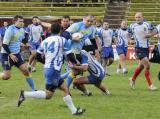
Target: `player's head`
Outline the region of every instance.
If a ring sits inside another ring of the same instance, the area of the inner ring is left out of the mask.
[[[61,29],[61,25],[57,22],[54,22],[51,26],[51,33],[54,34],[59,34]]]
[[[85,23],[86,27],[89,27],[93,24],[94,20],[94,16],[89,14],[87,15],[83,18],[83,22]]]
[[[39,20],[38,16],[33,16],[32,18],[32,22],[34,25],[38,25],[39,24]]]
[[[128,25],[127,24],[127,20],[122,20],[121,24],[121,28],[125,30],[127,29]]]
[[[96,22],[96,27],[101,27],[102,23],[103,22],[99,19],[97,19]]]
[[[105,30],[109,29],[109,25],[108,21],[104,21],[103,23],[103,27]]]
[[[6,21],[4,21],[3,24],[4,27],[7,27],[8,26],[8,22]]]
[[[24,21],[23,16],[17,15],[13,18],[13,21],[16,27],[22,28],[24,25]]]
[[[70,24],[70,17],[66,15],[67,16],[63,16],[61,20],[61,25],[63,28],[67,28]]]
[[[143,16],[142,12],[137,12],[135,15],[135,19],[137,23],[142,23],[144,19]]]

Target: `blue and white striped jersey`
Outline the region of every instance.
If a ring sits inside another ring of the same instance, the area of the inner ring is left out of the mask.
[[[41,25],[35,25],[33,24],[28,27],[29,37],[29,42],[40,43],[42,34],[43,34],[43,29]]]
[[[112,46],[112,41],[114,34],[114,33],[112,29],[107,29],[109,30],[102,29],[101,32],[101,37],[100,37],[102,41],[102,47],[108,47]]]
[[[128,32],[132,34],[134,38],[136,45],[135,47],[140,48],[138,47],[143,48],[148,48],[149,46],[149,39],[144,37],[146,36],[145,35],[154,29],[153,25],[152,25],[149,23],[145,21],[141,24],[133,23],[132,23],[129,28]]]
[[[101,36],[101,30],[104,28],[102,27],[96,27],[97,33],[100,38]]]
[[[160,46],[160,23],[158,26],[157,24],[156,31],[157,29],[158,39],[158,43]]]
[[[42,42],[40,46],[37,51],[38,52],[42,54],[42,52],[45,56],[45,63],[44,68],[54,68],[56,70],[60,71],[62,66],[64,52],[65,53],[67,54],[71,52],[70,49],[69,45],[66,39],[62,37],[61,37],[58,35],[53,35],[55,36],[51,36],[47,38],[43,41]]]
[[[160,52],[160,23],[158,26],[157,24],[156,31],[157,29],[158,40],[158,44],[159,54]]]
[[[126,47],[128,47],[128,31],[126,30],[124,30],[120,28],[121,29],[117,29],[114,34],[114,35],[116,38],[117,42],[117,46]]]
[[[103,76],[105,73],[105,72],[101,64],[95,59],[87,52],[84,50],[81,51],[82,57],[82,65],[87,65],[88,63],[89,70],[88,70],[90,74],[95,75],[93,76],[99,77]]]

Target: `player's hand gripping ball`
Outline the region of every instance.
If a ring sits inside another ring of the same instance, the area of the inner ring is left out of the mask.
[[[83,36],[83,34],[79,32],[75,33],[73,33],[72,36],[72,40],[76,41],[80,41]]]

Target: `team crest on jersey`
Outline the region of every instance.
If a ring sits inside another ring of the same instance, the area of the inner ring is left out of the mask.
[[[147,31],[147,29],[148,28],[144,27],[144,31]]]

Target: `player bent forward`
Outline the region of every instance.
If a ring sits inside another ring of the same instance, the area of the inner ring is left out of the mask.
[[[89,93],[88,91],[85,87],[84,84],[93,84],[103,92],[104,94],[109,95],[111,94],[107,88],[102,84],[102,80],[103,80],[105,76],[105,72],[103,68],[100,63],[96,60],[88,53],[84,50],[81,51],[82,61],[83,62],[80,66],[76,65],[75,66],[70,63],[69,62],[69,67],[73,69],[84,71],[87,71],[88,70],[90,75],[86,77],[85,76],[83,77],[78,78],[73,81],[73,85],[75,86],[85,94],[88,96],[91,96],[87,94]]]

